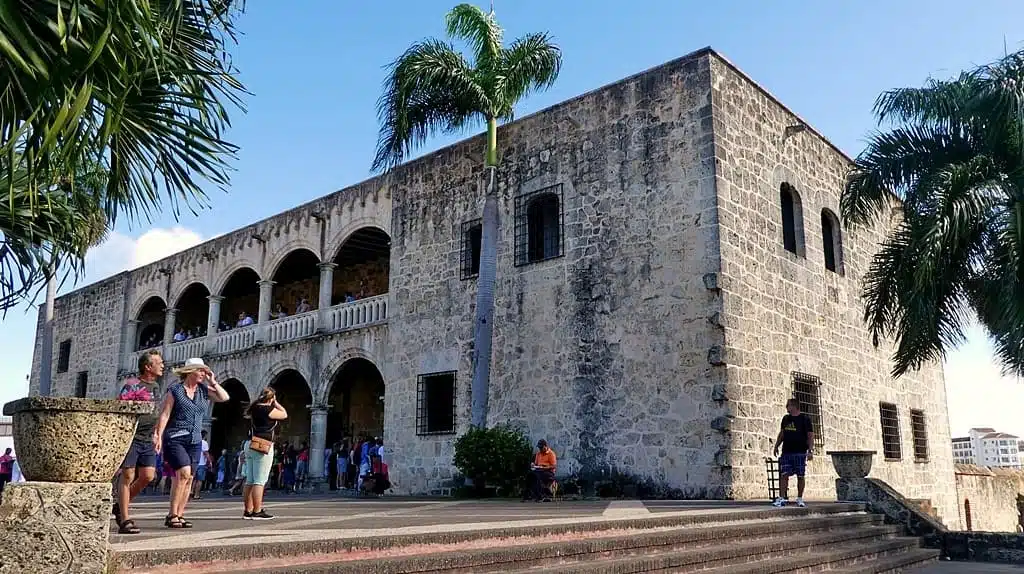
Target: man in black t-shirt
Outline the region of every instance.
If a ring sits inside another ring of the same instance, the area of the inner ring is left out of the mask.
[[[783,417],[779,434],[774,449],[774,455],[779,455],[780,444],[783,452],[779,458],[780,482],[780,497],[775,500],[773,505],[777,507],[785,507],[787,502],[789,476],[797,475],[797,483],[798,495],[796,502],[797,506],[804,507],[803,495],[805,484],[805,476],[806,462],[813,458],[812,450],[814,431],[810,417],[800,412],[799,400],[792,398],[787,401],[786,409],[788,414]]]

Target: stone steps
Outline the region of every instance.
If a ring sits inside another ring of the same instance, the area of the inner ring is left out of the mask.
[[[656,517],[597,523],[582,522],[560,532],[521,531],[516,535],[483,531],[467,532],[457,540],[379,540],[375,543],[332,552],[268,555],[255,559],[147,568],[147,572],[241,572],[323,574],[329,573],[388,574],[427,572],[485,572],[585,574],[613,574],[656,571],[738,574],[833,571],[863,574],[887,572],[937,559],[938,551],[921,550],[919,539],[901,537],[901,527],[883,524],[882,517],[832,504],[818,513],[784,510],[775,512],[749,511],[715,516],[711,514],[691,516],[681,524]],[[662,522],[636,528],[637,523]]]

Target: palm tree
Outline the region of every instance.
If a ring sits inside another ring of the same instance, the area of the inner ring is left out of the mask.
[[[5,240],[0,275],[0,310],[33,292],[50,270],[77,271],[84,256],[78,226],[82,218],[95,218],[97,206],[104,217],[104,231],[123,213],[133,222],[148,218],[166,202],[177,216],[182,205],[192,210],[204,204],[203,181],[224,187],[235,147],[223,139],[222,132],[228,125],[228,108],[241,106],[242,87],[226,51],[234,36],[234,17],[242,8],[242,0],[25,0],[4,3],[0,26],[0,186],[0,232]],[[103,187],[81,194],[66,188],[97,165],[103,174]]]
[[[533,91],[549,88],[556,81],[561,65],[561,51],[546,33],[529,34],[516,40],[507,48],[503,46],[503,32],[493,13],[468,4],[460,4],[451,10],[446,18],[448,36],[467,42],[472,52],[473,62],[468,61],[451,43],[430,39],[413,45],[391,65],[378,106],[381,125],[376,156],[372,165],[375,171],[386,171],[400,164],[412,150],[436,132],[457,133],[483,122],[487,127],[486,148],[483,159],[487,175],[487,188],[482,218],[481,254],[474,328],[471,422],[476,427],[486,427],[489,374],[490,370],[498,228],[496,173],[499,163],[497,140],[498,121],[511,121],[517,103]]]
[[[895,207],[897,216],[864,278],[865,318],[876,346],[883,337],[896,340],[893,375],[898,376],[944,356],[945,352],[963,341],[965,328],[974,314],[990,335],[1005,371],[1024,375],[1024,52],[1016,52],[990,65],[967,71],[950,80],[930,80],[924,87],[898,89],[881,94],[874,108],[880,123],[890,122],[889,130],[874,134],[853,167],[840,203],[845,223],[852,226],[889,221]]]

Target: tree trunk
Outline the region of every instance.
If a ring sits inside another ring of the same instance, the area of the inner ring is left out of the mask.
[[[496,174],[497,168],[493,165],[488,165],[485,172],[488,180],[482,219],[481,248],[474,327],[474,342],[471,413],[471,423],[474,427],[485,428],[487,424],[487,418],[489,391],[489,379],[492,349],[494,298],[499,223]]]
[[[53,336],[54,306],[56,287],[55,273],[51,270],[47,274],[47,288],[44,311],[43,332],[43,338],[40,351],[40,381],[39,394],[43,396],[50,396],[52,389],[52,370]]]

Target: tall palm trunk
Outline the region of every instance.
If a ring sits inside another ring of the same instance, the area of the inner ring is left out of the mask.
[[[496,119],[488,118],[486,165],[487,186],[482,218],[481,247],[476,308],[475,313],[473,370],[471,388],[471,423],[474,427],[483,428],[487,426],[487,419],[489,392],[489,379],[492,349],[494,302],[499,224],[496,174],[497,170]]]
[[[40,351],[40,380],[39,395],[48,396],[52,393],[52,368],[53,338],[54,308],[56,288],[55,271],[49,267],[46,274],[47,288],[44,311],[43,334]]]

